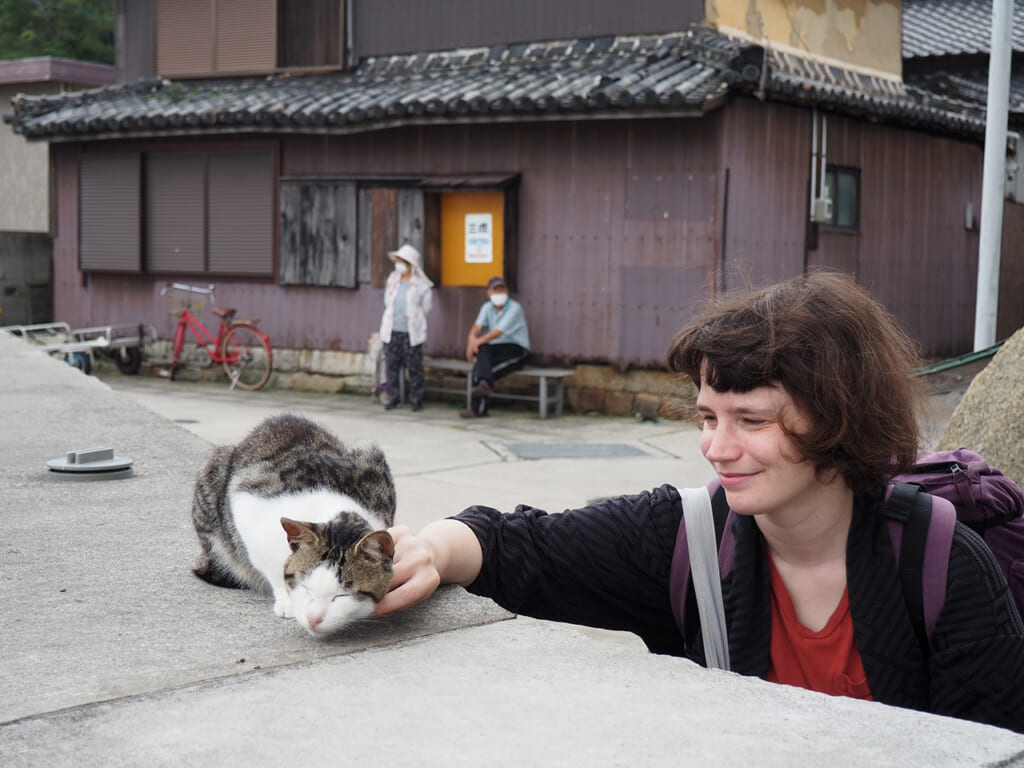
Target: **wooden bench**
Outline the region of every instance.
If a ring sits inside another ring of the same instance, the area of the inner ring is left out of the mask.
[[[548,417],[549,407],[553,407],[555,414],[562,414],[564,405],[564,379],[575,372],[571,369],[544,368],[527,366],[508,375],[516,375],[536,378],[539,382],[539,390],[537,395],[530,395],[495,391],[490,397],[501,399],[537,402],[539,415],[543,419]],[[465,393],[467,409],[471,407],[472,371],[473,365],[470,361],[423,358],[423,368],[458,372],[466,375]],[[425,388],[429,391],[453,393],[461,393],[462,389],[456,389],[435,386]],[[553,383],[554,387],[549,387],[549,381]]]

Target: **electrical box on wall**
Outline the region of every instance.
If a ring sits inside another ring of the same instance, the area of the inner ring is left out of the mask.
[[[1022,147],[1020,134],[1013,132],[1007,132],[1007,150],[1005,162],[1005,182],[1004,195],[1005,199],[1018,203],[1024,203],[1024,169],[1022,165],[1024,161],[1024,147]]]
[[[816,223],[828,223],[832,221],[832,200],[829,198],[815,198],[813,205],[811,220]]]

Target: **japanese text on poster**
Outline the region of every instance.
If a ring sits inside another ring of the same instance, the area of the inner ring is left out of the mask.
[[[470,263],[488,263],[493,261],[493,225],[492,214],[488,213],[465,214],[465,262]]]

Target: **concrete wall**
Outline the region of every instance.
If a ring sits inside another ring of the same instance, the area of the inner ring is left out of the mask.
[[[14,132],[11,126],[0,122],[0,231],[11,231],[49,233],[49,175],[48,144],[44,142],[29,142]],[[9,113],[11,100],[16,94],[26,90],[25,85],[0,85],[0,113]],[[57,93],[62,89],[58,83],[38,83],[31,86],[32,94]]]
[[[52,322],[53,316],[51,281],[52,261],[52,240],[46,233],[0,232],[0,314],[0,326]]]

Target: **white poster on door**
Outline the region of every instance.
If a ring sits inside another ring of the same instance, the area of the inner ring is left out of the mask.
[[[465,262],[470,263],[488,263],[493,262],[493,225],[492,214],[488,213],[465,214]]]

